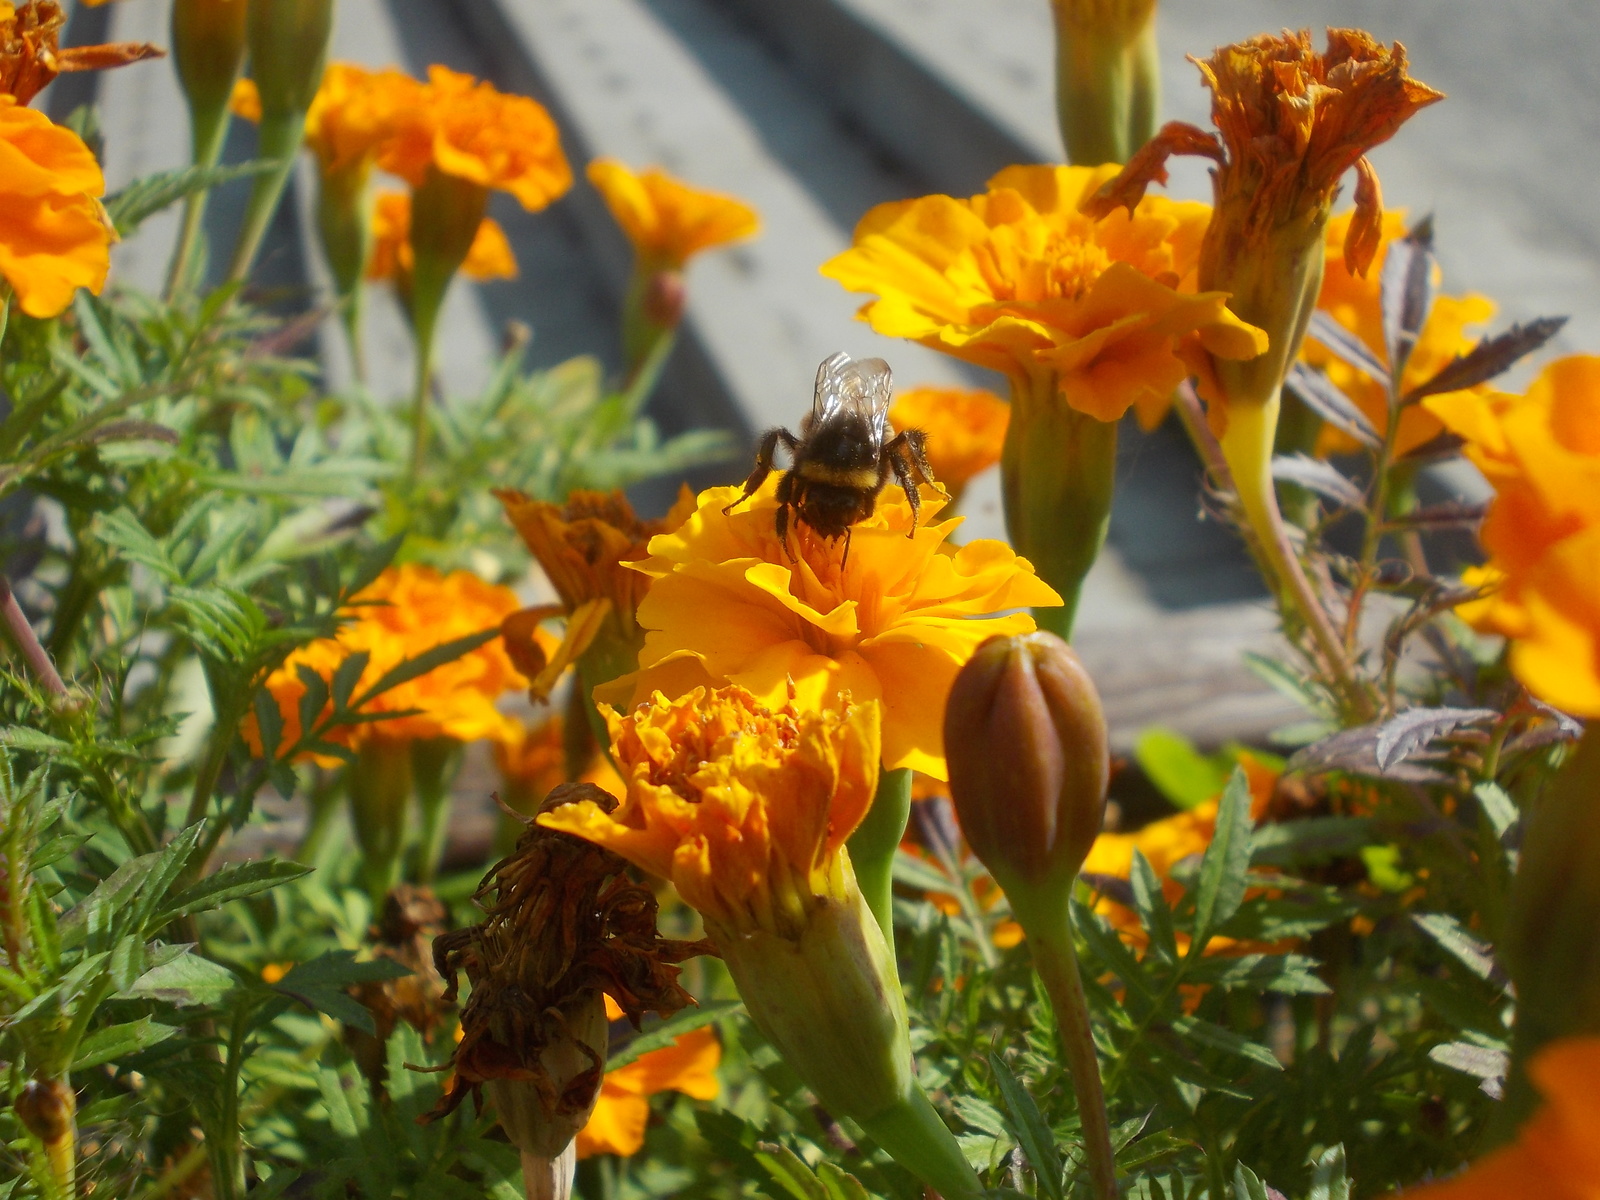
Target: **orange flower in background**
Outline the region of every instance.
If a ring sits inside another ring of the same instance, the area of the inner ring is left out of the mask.
[[[1459,392],[1425,399],[1422,404],[1452,432],[1466,439],[1466,455],[1482,470],[1497,492],[1479,537],[1490,558],[1486,568],[1467,573],[1466,582],[1490,586],[1489,595],[1458,610],[1474,626],[1512,639],[1511,669],[1532,692],[1557,707],[1583,717],[1600,717],[1600,356],[1573,356],[1548,364],[1522,397],[1495,392]]]
[[[615,760],[628,785],[625,800],[610,814],[593,802],[567,805],[539,816],[539,824],[601,845],[646,871],[670,880],[686,902],[702,914],[714,939],[735,938],[759,929],[798,938],[818,898],[841,898],[854,884],[845,844],[869,809],[877,789],[879,753],[877,705],[848,703],[823,711],[802,711],[793,701],[770,707],[739,686],[714,690],[699,687],[675,702],[659,694],[627,716],[604,709]]]
[[[560,598],[560,605],[522,610],[505,624],[506,645],[530,679],[530,696],[537,701],[545,700],[564,670],[581,661],[589,688],[634,669],[643,636],[635,614],[651,580],[628,566],[647,556],[647,544],[653,536],[676,528],[693,511],[694,497],[684,486],[677,503],[663,520],[641,520],[620,491],[609,493],[574,490],[564,506],[537,500],[509,488],[493,492]],[[541,621],[564,615],[565,633],[553,654],[531,641]]]
[[[0,94],[0,209],[6,216],[0,223],[0,275],[10,286],[20,310],[36,318],[52,317],[66,308],[79,286],[99,293],[109,270],[109,246],[116,236],[98,199],[105,191],[102,171],[84,142],[73,131],[53,124],[45,114],[20,106],[12,97]]]
[[[964,200],[939,195],[876,206],[857,224],[853,247],[824,264],[821,272],[851,290],[879,295],[859,312],[877,333],[909,339],[1008,375],[1020,389],[1042,370],[1055,372],[1059,396],[1069,406],[1109,423],[1135,406],[1145,427],[1153,427],[1202,348],[1224,357],[1250,358],[1266,348],[1261,334],[1228,312],[1225,293],[1195,294],[1194,273],[1201,238],[1211,215],[1206,205],[1154,197],[1097,221],[1078,210],[1119,168],[1017,166],[990,179],[987,193]]]
[[[857,702],[882,701],[884,767],[911,767],[942,779],[945,773],[942,727],[944,702],[956,672],[988,636],[1031,631],[1034,618],[1014,608],[1061,603],[1059,596],[1036,576],[1031,565],[999,541],[977,540],[946,554],[945,542],[961,521],[934,521],[942,500],[924,500],[921,523],[913,530],[910,506],[896,486],[881,492],[873,516],[855,525],[846,566],[839,545],[809,535],[804,526],[789,540],[799,559],[793,562],[775,534],[775,476],[747,503],[730,513],[722,511],[743,494],[740,487],[712,488],[700,494],[696,511],[675,532],[654,537],[638,570],[653,581],[637,612],[646,633],[636,672],[596,691],[597,698],[626,707],[648,700],[657,690],[675,698],[703,685],[739,684],[767,705],[781,705],[793,685],[801,708],[818,709],[848,695]]]
[[[519,725],[512,734],[493,743],[493,758],[504,785],[501,797],[506,807],[530,817],[548,793],[561,784],[568,782],[591,783],[614,795],[622,793],[626,785],[608,758],[599,752],[578,780],[569,780],[566,770],[565,721],[558,713],[535,727]]]
[[[999,463],[1010,417],[1010,404],[989,390],[925,387],[899,392],[889,410],[889,422],[897,432],[913,428],[925,432],[927,458],[937,480],[955,500],[972,478]]]
[[[410,241],[411,219],[411,198],[408,192],[382,191],[376,195],[372,221],[372,248],[366,271],[368,280],[392,280],[404,292],[414,264]],[[480,280],[516,278],[517,262],[503,228],[491,218],[484,217],[461,268],[469,278]]]
[[[59,35],[66,18],[60,5],[53,0],[26,0],[19,7],[6,0],[0,3],[0,95],[13,96],[19,105],[25,105],[61,73],[108,69],[163,55],[164,51],[154,45],[139,43],[118,43],[59,49]]]
[[[1600,1041],[1600,1037],[1574,1037],[1550,1043],[1529,1062],[1528,1073],[1546,1101],[1543,1107],[1523,1125],[1515,1142],[1487,1155],[1457,1178],[1404,1192],[1406,1200],[1521,1200],[1600,1200]]]
[[[373,71],[354,63],[329,63],[306,117],[305,142],[316,155],[324,174],[366,168],[385,141],[395,136],[404,117],[427,102],[424,84],[394,67]],[[262,114],[259,94],[253,79],[238,79],[229,106],[236,116],[258,123]]]
[[[655,1050],[605,1074],[593,1113],[577,1137],[577,1158],[582,1159],[597,1154],[631,1156],[642,1148],[650,1113],[649,1097],[665,1091],[677,1091],[701,1101],[715,1100],[721,1090],[716,1073],[721,1059],[721,1045],[713,1031],[703,1028],[680,1035],[671,1046]],[[608,1020],[621,1020],[623,1012],[609,996],[605,997]]]
[[[423,185],[430,168],[487,189],[511,192],[527,211],[539,211],[566,192],[572,184],[572,173],[561,147],[557,127],[546,110],[530,98],[500,93],[493,85],[437,65],[431,67],[421,103],[407,105],[396,124],[395,134],[378,148],[378,165],[416,187]]]
[[[397,664],[447,642],[496,627],[520,605],[514,593],[463,570],[445,575],[430,567],[408,564],[384,571],[374,583],[356,597],[347,613],[351,619],[334,638],[320,639],[294,652],[268,679],[265,687],[277,702],[284,724],[282,746],[290,746],[301,734],[298,705],[306,690],[298,672],[305,667],[328,681],[350,655],[364,651],[371,656],[352,694],[355,698]],[[525,685],[497,638],[465,655],[379,695],[361,711],[411,714],[334,730],[331,740],[354,747],[371,738],[398,740],[446,737],[462,741],[514,738],[518,724],[497,710],[494,703],[508,690]],[[244,730],[254,749],[259,750],[259,737],[252,717]]]
[[[1406,236],[1404,210],[1383,213],[1379,243],[1372,264],[1364,277],[1351,271],[1337,250],[1344,244],[1355,215],[1352,211],[1332,217],[1326,229],[1327,260],[1317,307],[1359,338],[1382,364],[1389,365],[1383,324],[1379,282],[1390,243]],[[1402,393],[1434,376],[1454,359],[1468,352],[1480,340],[1466,330],[1486,324],[1497,312],[1493,300],[1471,292],[1462,296],[1435,296],[1428,318],[1409,356],[1401,384]],[[1371,378],[1321,346],[1312,333],[1302,349],[1301,359],[1325,372],[1333,383],[1349,396],[1380,431],[1389,422],[1386,381]],[[1412,404],[1401,412],[1396,452],[1401,455],[1441,434],[1444,426],[1424,406]],[[1353,439],[1331,426],[1325,426],[1318,444],[1319,454],[1346,453],[1359,448]]]
[[[591,162],[585,172],[642,260],[658,267],[680,268],[697,253],[755,235],[761,226],[757,212],[733,196],[692,187],[653,167],[638,174],[616,159],[601,159]]]

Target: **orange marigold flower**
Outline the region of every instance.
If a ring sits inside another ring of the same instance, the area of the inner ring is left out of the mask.
[[[956,500],[972,478],[999,463],[1010,417],[1010,404],[989,390],[925,387],[899,392],[889,410],[889,419],[896,432],[915,427],[927,434],[926,455],[937,480]]]
[[[406,106],[393,135],[378,148],[378,164],[416,187],[423,185],[430,168],[482,187],[512,193],[528,212],[541,210],[571,187],[572,172],[560,145],[558,129],[546,109],[529,98],[501,93],[493,85],[437,65],[429,69],[429,80],[420,104]]]
[[[684,487],[677,504],[662,521],[641,520],[621,492],[572,491],[564,505],[540,501],[512,489],[495,490],[513,524],[560,597],[560,605],[522,610],[503,629],[509,649],[533,681],[529,690],[536,700],[545,700],[562,672],[582,658],[588,687],[593,687],[634,669],[643,636],[635,616],[651,579],[628,567],[646,556],[650,538],[676,528],[693,510],[695,499]],[[566,616],[566,633],[554,655],[529,641],[541,621],[557,616]]]
[[[405,116],[427,102],[424,84],[394,67],[373,71],[357,64],[336,61],[328,65],[306,116],[305,143],[316,155],[324,174],[365,167],[386,140],[395,136]],[[262,111],[259,92],[253,79],[243,78],[236,81],[230,104],[231,112],[244,119],[259,123]]]
[[[591,161],[585,172],[589,181],[597,189],[641,259],[656,267],[681,268],[690,258],[706,250],[752,236],[759,231],[759,214],[735,197],[690,186],[654,167],[637,174],[615,158]]]
[[[636,569],[654,581],[637,612],[646,633],[636,673],[599,690],[598,697],[619,704],[640,703],[658,691],[675,698],[700,685],[739,684],[770,705],[782,704],[792,681],[803,708],[821,708],[844,695],[882,702],[884,767],[911,767],[944,779],[943,707],[955,674],[982,642],[992,635],[1029,632],[1034,618],[1016,608],[1060,604],[1060,597],[1036,576],[1030,563],[999,541],[977,540],[946,554],[945,542],[961,520],[936,521],[942,501],[931,496],[913,533],[909,502],[893,485],[880,494],[873,516],[853,526],[849,555],[841,568],[841,549],[801,528],[789,540],[799,559],[792,561],[775,532],[777,479],[772,477],[750,501],[731,512],[722,511],[743,494],[740,487],[712,488],[700,494],[696,511],[676,531],[656,537]]]
[[[116,236],[97,198],[105,192],[102,170],[83,141],[73,131],[53,124],[45,114],[20,106],[12,97],[0,94],[0,210],[6,214],[0,225],[0,274],[10,286],[22,311],[33,317],[51,317],[65,309],[79,286],[100,292],[109,268],[109,246]]]
[[[803,710],[792,700],[770,707],[740,686],[714,690],[699,687],[675,702],[659,693],[628,716],[603,708],[617,765],[627,782],[627,797],[612,813],[592,802],[564,806],[540,815],[538,824],[595,842],[648,872],[671,880],[685,901],[701,913],[714,942],[722,943],[761,930],[797,940],[819,904],[855,893],[854,877],[844,845],[873,803],[880,755],[877,705],[848,703],[821,711]]]
[[[1201,347],[1227,357],[1252,357],[1265,347],[1258,333],[1229,313],[1222,293],[1195,294],[1193,281],[1199,243],[1210,214],[1205,205],[1156,197],[1100,221],[1084,216],[1078,206],[1116,173],[1116,168],[1020,166],[1006,169],[989,181],[987,193],[965,200],[939,195],[876,206],[857,224],[853,247],[824,264],[821,272],[852,291],[878,293],[859,313],[879,333],[909,339],[1008,375],[1020,389],[1042,371],[1055,371],[1059,396],[1067,405],[1104,421],[1115,421],[1135,405],[1147,426],[1157,422],[1173,389],[1191,372],[1190,361]]]
[[[579,782],[592,784],[612,794],[621,794],[626,785],[608,758],[599,752],[578,780],[569,780],[566,771],[565,720],[557,713],[536,727],[519,726],[510,736],[493,742],[493,756],[504,785],[501,799],[512,811],[531,816],[547,794],[562,783]],[[555,638],[548,639],[553,652]]]
[[[605,1074],[593,1113],[577,1137],[577,1157],[581,1159],[597,1154],[632,1156],[642,1147],[650,1112],[649,1097],[664,1091],[677,1091],[703,1101],[715,1100],[720,1090],[717,1074],[722,1048],[713,1030],[697,1029],[679,1036],[672,1045],[655,1050]],[[605,997],[608,1020],[622,1019],[622,1011],[609,996]]]
[[[1600,1200],[1600,1086],[1600,1037],[1572,1037],[1550,1043],[1529,1062],[1528,1071],[1546,1102],[1522,1127],[1515,1142],[1485,1156],[1457,1178],[1404,1192],[1406,1200],[1504,1200],[1509,1197],[1536,1197],[1540,1200]]]
[[[18,7],[8,1],[0,4],[0,95],[8,95],[24,106],[61,73],[108,69],[165,54],[159,47],[143,43],[118,43],[60,49],[58,43],[65,16],[57,0],[27,0]]]
[[[466,570],[444,575],[430,567],[408,564],[385,570],[373,584],[355,597],[347,614],[352,618],[334,638],[320,639],[294,652],[267,680],[266,688],[276,701],[285,725],[281,744],[290,746],[301,734],[298,704],[307,689],[298,672],[305,667],[328,681],[352,654],[365,651],[370,657],[352,694],[356,696],[401,662],[447,642],[496,627],[520,605],[511,589],[489,584]],[[331,739],[354,747],[371,738],[398,740],[448,737],[462,742],[515,736],[517,724],[494,707],[506,690],[524,685],[498,638],[455,660],[381,694],[363,707],[363,712],[411,714],[334,730]],[[247,723],[246,735],[257,749],[259,739],[253,719]]]
[[[1451,431],[1466,439],[1466,455],[1484,472],[1497,493],[1479,537],[1490,558],[1486,569],[1470,573],[1466,582],[1490,585],[1488,596],[1461,609],[1461,615],[1479,628],[1512,638],[1511,665],[1518,678],[1541,699],[1580,716],[1600,717],[1600,356],[1570,356],[1547,365],[1522,398],[1497,392],[1460,392],[1424,399],[1423,404]]]
[[[409,193],[385,190],[377,194],[373,211],[372,248],[366,272],[368,280],[392,280],[403,291],[407,288],[414,262],[410,241],[411,219],[411,198]],[[481,280],[517,277],[517,262],[503,228],[491,218],[484,217],[461,268],[469,278]]]
[[[1345,243],[1355,214],[1349,211],[1331,218],[1326,231],[1327,260],[1317,307],[1355,334],[1382,364],[1388,366],[1388,351],[1384,335],[1379,280],[1390,243],[1405,236],[1405,211],[1393,210],[1383,213],[1379,242],[1371,268],[1362,276],[1352,271],[1337,250]],[[1485,325],[1496,313],[1496,304],[1486,296],[1470,293],[1463,296],[1435,296],[1427,321],[1410,353],[1401,382],[1402,392],[1427,380],[1477,343],[1478,337],[1467,333],[1468,328]],[[1302,349],[1301,359],[1323,370],[1381,431],[1389,420],[1386,381],[1373,379],[1319,345],[1313,332]],[[1396,453],[1403,454],[1441,434],[1444,426],[1425,407],[1413,404],[1401,411]],[[1355,441],[1332,426],[1324,426],[1317,450],[1323,455],[1355,451]]]

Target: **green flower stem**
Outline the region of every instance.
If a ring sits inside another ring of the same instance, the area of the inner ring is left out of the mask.
[[[165,296],[170,301],[189,286],[191,273],[195,270],[194,256],[201,231],[210,191],[207,187],[186,197],[179,239],[170,264]],[[205,112],[191,104],[193,159],[195,167],[215,168],[221,156],[230,114],[225,104],[218,109]]]
[[[912,774],[909,768],[881,772],[877,793],[865,818],[848,840],[847,845],[858,885],[889,946],[894,946],[892,895],[893,863],[910,816]]]
[[[461,762],[462,744],[451,737],[414,741],[411,753],[413,784],[420,815],[420,832],[414,877],[418,883],[431,884],[436,877],[445,847],[452,799],[452,786]]]
[[[867,1120],[858,1121],[865,1132],[898,1162],[912,1170],[920,1179],[947,1200],[975,1200],[985,1194],[982,1184],[968,1163],[962,1149],[920,1087],[913,1083],[909,1096],[899,1104]]]
[[[1065,1060],[1073,1082],[1091,1187],[1095,1200],[1117,1200],[1116,1172],[1098,1058],[1074,945],[1066,889],[1043,887],[1032,894],[1018,889],[1010,898],[1014,914],[1024,929],[1033,959],[1056,1018]]]
[[[362,870],[375,909],[399,880],[406,835],[409,799],[413,788],[413,766],[409,743],[371,736],[362,746],[355,762],[349,770],[348,785],[353,828],[363,856]]]
[[[1549,1042],[1563,1037],[1600,1035],[1600,871],[1600,820],[1595,819],[1600,800],[1600,721],[1591,721],[1578,747],[1536,805],[1529,805],[1519,868],[1512,887],[1508,961],[1518,997],[1511,1069],[1503,1102],[1489,1127],[1490,1144],[1511,1140],[1518,1126],[1536,1109],[1539,1098],[1526,1073],[1529,1060]]]
[[[320,238],[334,283],[356,377],[360,382],[366,379],[365,355],[361,337],[365,297],[364,276],[371,250],[371,232],[366,190],[371,167],[364,160],[355,167],[320,175],[318,188],[317,219]]]
[[[1058,394],[1055,373],[1047,371],[1035,374],[1024,387],[1019,381],[1013,386],[1012,413],[1002,455],[1002,484],[1007,528],[1013,548],[1031,562],[1040,577],[1062,596],[1063,606],[1033,610],[1038,626],[1070,641],[1084,580],[1106,541],[1115,482],[1117,426],[1072,409]]]
[[[228,282],[241,283],[249,273],[294,168],[296,156],[304,137],[305,112],[297,111],[284,113],[264,113],[259,127],[258,158],[275,163],[273,168],[256,177],[228,272]]]
[[[1057,39],[1057,96],[1058,118],[1069,163],[1086,166],[1128,162],[1134,152],[1152,137],[1156,130],[1160,99],[1158,50],[1153,19],[1131,37],[1126,30],[1087,28],[1072,20],[1060,4],[1055,7]]]

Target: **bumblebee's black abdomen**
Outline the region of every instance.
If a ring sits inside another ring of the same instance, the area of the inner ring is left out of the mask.
[[[868,422],[857,414],[842,414],[824,422],[806,433],[804,455],[807,465],[814,463],[836,471],[872,468],[875,472],[881,446]]]
[[[842,536],[854,524],[871,516],[875,506],[875,494],[862,488],[818,482],[802,476],[796,499],[800,519],[817,533],[830,539]]]

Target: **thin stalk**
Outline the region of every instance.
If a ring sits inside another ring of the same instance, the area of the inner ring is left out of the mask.
[[[907,768],[881,772],[877,793],[865,818],[848,840],[847,845],[858,885],[883,934],[887,945],[894,946],[893,911],[893,863],[909,819],[911,799],[911,771]]]
[[[66,685],[16,600],[8,578],[0,573],[0,614],[10,638],[40,686],[58,702],[67,701],[69,694]]]
[[[460,762],[461,744],[448,737],[414,742],[411,749],[413,784],[418,803],[420,822],[420,836],[416,853],[414,877],[418,883],[431,884],[436,877],[445,846],[452,796],[451,787]]]
[[[273,169],[256,177],[228,273],[228,282],[235,283],[243,281],[249,272],[276,211],[295,164],[296,155],[303,141],[305,114],[301,112],[264,113],[259,128],[259,158],[276,162]]]
[[[1063,1052],[1075,1092],[1091,1189],[1096,1200],[1117,1200],[1116,1171],[1098,1058],[1074,943],[1069,912],[1062,896],[1051,897],[1048,892],[1037,905],[1025,897],[1013,897],[1013,907],[1025,929],[1035,966],[1055,1014]]]
[[[186,198],[179,238],[170,263],[164,298],[170,304],[188,283],[194,268],[194,256],[201,233],[210,191],[209,187],[192,193]],[[191,106],[191,119],[194,123],[192,156],[195,166],[209,169],[215,167],[220,159],[227,131],[230,113],[224,105],[217,113],[200,113]]]

